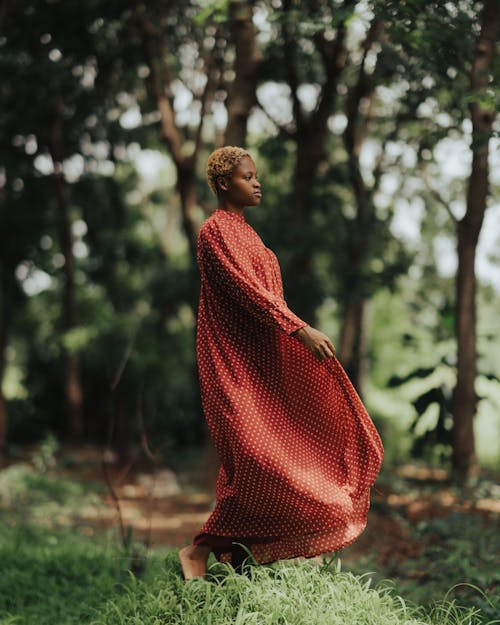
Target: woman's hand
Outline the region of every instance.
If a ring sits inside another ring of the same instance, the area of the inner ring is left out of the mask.
[[[292,334],[317,357],[321,360],[325,360],[334,356],[336,352],[335,348],[328,336],[310,326],[306,325]]]

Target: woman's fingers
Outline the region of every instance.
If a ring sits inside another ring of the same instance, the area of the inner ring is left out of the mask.
[[[321,360],[325,360],[334,357],[336,353],[335,348],[328,336],[317,330],[308,326],[303,327],[297,333],[297,337],[305,346],[309,348],[312,353]]]
[[[321,359],[324,360],[330,358],[332,358],[335,354],[335,349],[333,345],[329,340],[324,341],[326,342],[320,344],[319,347],[319,354]]]

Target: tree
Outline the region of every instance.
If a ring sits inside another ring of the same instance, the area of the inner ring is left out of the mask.
[[[162,5],[138,4],[134,15],[144,42],[145,58],[149,72],[146,80],[160,117],[160,135],[175,165],[177,176],[177,190],[179,195],[184,229],[189,243],[193,262],[196,256],[197,223],[194,212],[199,201],[196,190],[196,174],[200,153],[203,146],[203,133],[206,122],[211,113],[214,96],[221,102],[225,100],[228,118],[224,138],[224,144],[246,145],[247,119],[256,100],[255,92],[261,57],[256,45],[255,28],[252,21],[254,2],[233,1],[228,3],[227,15],[223,11],[214,23],[212,12],[203,12],[193,3],[172,4],[169,10]],[[192,95],[191,111],[197,110],[197,122],[180,123],[174,103],[175,86],[179,81]],[[182,49],[197,59],[195,65],[182,61]],[[227,50],[234,47],[234,62],[229,64]],[[232,71],[235,77],[228,81],[223,76]],[[167,53],[177,49],[177,56]]]
[[[294,159],[289,221],[293,234],[287,242],[291,258],[286,269],[292,274],[298,296],[290,300],[306,320],[314,322],[315,312],[327,291],[338,304],[341,327],[337,348],[339,356],[358,391],[362,392],[362,363],[366,361],[366,328],[365,311],[368,300],[387,278],[386,287],[408,266],[402,249],[384,255],[383,250],[392,239],[389,228],[392,212],[382,217],[377,211],[374,200],[380,181],[389,164],[385,150],[386,144],[396,140],[401,122],[400,115],[387,115],[376,93],[379,86],[390,86],[402,78],[394,62],[395,55],[384,29],[383,20],[371,4],[363,10],[355,3],[309,3],[304,7],[286,1],[282,15],[278,20],[282,34],[269,48],[270,62],[281,55],[284,70],[274,72],[275,80],[284,79],[290,91],[292,121],[287,124],[277,121],[281,142],[293,143]],[[360,162],[361,152],[367,140],[380,147],[372,171],[363,173]],[[328,255],[331,272],[328,278],[329,286],[321,285],[317,267],[324,255]],[[315,105],[306,107],[299,96],[304,88],[316,89]],[[345,120],[341,148],[332,125],[335,115]],[[364,35],[353,38],[353,24],[363,27]],[[383,266],[374,271],[371,266],[376,257]],[[348,195],[337,190],[346,188],[350,191]]]
[[[247,137],[247,122],[252,109],[257,104],[256,89],[262,62],[262,55],[257,46],[256,37],[256,30],[253,22],[254,0],[245,2],[239,1],[229,3],[229,39],[234,45],[235,54],[234,67],[234,79],[228,88],[227,103],[228,120],[224,135],[224,145],[246,146]]]
[[[284,80],[290,91],[292,114],[292,123],[283,124],[271,115],[262,101],[260,105],[279,130],[282,140],[292,141],[295,150],[290,203],[290,213],[289,226],[291,230],[290,245],[293,251],[288,270],[293,273],[297,292],[302,294],[300,300],[292,303],[305,320],[314,325],[318,300],[313,284],[315,279],[313,268],[313,242],[309,237],[306,243],[304,237],[311,215],[311,190],[317,182],[318,167],[325,159],[325,150],[328,133],[328,121],[333,112],[337,94],[337,88],[346,63],[347,53],[346,48],[347,22],[356,7],[356,0],[345,0],[333,8],[330,2],[308,3],[304,6],[292,0],[283,0],[276,40],[279,44],[269,48],[269,57],[265,65],[272,71],[277,67],[283,68],[271,78]],[[309,112],[305,109],[299,96],[299,90],[304,81],[318,85],[318,92],[313,110]],[[275,59],[280,59],[280,64],[274,63]],[[315,53],[312,58],[311,47]]]
[[[487,0],[481,3],[467,2],[458,5],[433,3],[423,13],[417,4],[398,5],[390,3],[382,8],[391,24],[391,37],[399,48],[411,88],[407,93],[406,100],[410,108],[418,102],[417,136],[407,141],[416,144],[428,190],[429,201],[436,202],[445,209],[455,227],[458,264],[455,286],[455,332],[457,347],[457,378],[452,400],[453,425],[452,438],[452,462],[455,475],[462,482],[475,472],[476,461],[473,424],[477,405],[475,382],[477,373],[476,334],[476,294],[475,255],[488,199],[488,147],[495,117],[495,94],[493,87],[498,80],[498,65],[495,58],[499,20],[498,2]],[[472,122],[471,144],[472,164],[467,186],[440,190],[432,179],[432,150],[450,135],[461,136],[468,140],[464,122],[469,116]],[[462,217],[457,217],[450,206],[459,199],[464,208]],[[444,120],[437,121],[438,113],[444,115]],[[422,102],[430,112],[422,112]]]
[[[64,330],[69,333],[78,327],[75,292],[73,241],[71,226],[71,217],[65,194],[63,175],[63,156],[64,152],[63,139],[64,126],[63,121],[63,103],[61,94],[57,92],[52,95],[52,118],[48,132],[48,146],[52,161],[53,171],[52,177],[54,197],[56,206],[60,240],[60,246],[64,259],[63,312]],[[67,349],[66,355],[65,382],[64,391],[66,403],[67,425],[69,435],[76,440],[82,439],[84,431],[83,398],[79,358],[75,350]]]
[[[169,14],[161,4],[157,7],[139,4],[136,10],[136,17],[141,36],[144,40],[145,58],[149,72],[147,82],[160,117],[160,135],[170,154],[175,165],[177,176],[177,188],[180,200],[184,230],[190,247],[192,258],[196,257],[197,224],[193,213],[197,202],[195,184],[195,176],[197,161],[202,144],[203,126],[213,98],[216,76],[216,68],[213,54],[215,38],[210,49],[205,49],[203,41],[199,42],[192,31],[194,8],[187,3],[182,9],[178,6],[171,4],[171,9],[176,17],[175,22],[168,22]],[[173,24],[178,27],[180,10],[186,11],[187,21],[183,24],[184,40],[198,52],[203,67],[194,69],[193,74],[203,74],[204,84],[200,89],[190,84],[192,94],[199,105],[199,120],[193,132],[190,124],[180,127],[177,122],[174,106],[174,82],[181,74],[181,68],[177,57],[168,54],[166,50],[179,49],[181,44]],[[176,59],[175,68],[170,67],[169,58]],[[161,27],[167,19],[166,27]],[[189,39],[184,38],[189,32]]]
[[[468,182],[465,214],[456,224],[457,234],[458,269],[456,280],[456,301],[455,310],[457,349],[457,382],[453,393],[452,410],[454,419],[453,434],[453,468],[462,481],[476,470],[476,463],[473,422],[477,404],[475,382],[477,373],[476,334],[476,298],[477,288],[475,270],[475,255],[487,205],[489,170],[489,143],[496,114],[487,92],[491,79],[500,29],[500,7],[497,0],[485,0],[482,15],[480,32],[477,36],[471,65],[470,80],[471,95],[469,107],[472,124],[472,166]]]

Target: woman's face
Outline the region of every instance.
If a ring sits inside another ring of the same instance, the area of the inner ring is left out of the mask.
[[[251,206],[260,204],[262,196],[260,184],[257,178],[256,166],[250,157],[243,157],[230,176],[221,179],[220,186],[223,190],[228,201],[239,207]]]

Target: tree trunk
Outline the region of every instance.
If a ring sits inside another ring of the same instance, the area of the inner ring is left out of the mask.
[[[3,391],[3,382],[5,370],[6,345],[7,341],[6,318],[5,308],[6,302],[3,269],[4,268],[0,267],[0,462],[6,451],[8,419],[7,406]],[[7,0],[0,0],[0,31],[2,31],[6,15]]]
[[[53,121],[51,125],[49,137],[49,147],[54,169],[52,180],[58,215],[61,251],[64,257],[63,316],[65,332],[77,328],[75,293],[73,244],[69,211],[63,189],[62,152],[62,133],[63,129],[62,116],[62,102],[60,96],[55,96],[53,107]],[[68,352],[66,356],[65,383],[66,425],[69,436],[74,439],[81,439],[84,430],[83,411],[83,396],[80,376],[79,359],[77,354]]]
[[[6,451],[8,418],[6,402],[3,391],[3,382],[5,370],[7,338],[5,306],[6,302],[5,294],[3,268],[0,268],[0,461]]]
[[[495,112],[481,105],[479,99],[470,104],[472,124],[472,167],[468,185],[466,214],[457,224],[458,252],[458,268],[456,282],[456,323],[457,353],[457,379],[452,400],[453,425],[452,440],[453,449],[452,460],[454,473],[460,482],[465,482],[476,471],[476,459],[473,422],[477,405],[475,382],[477,370],[476,337],[476,293],[475,254],[486,208],[489,179],[489,139],[491,135]],[[494,55],[496,38],[500,25],[500,14],[497,0],[487,0],[484,5],[481,31],[477,38],[471,72],[471,88],[474,93],[488,86],[489,72]]]
[[[314,111],[306,116],[298,97],[299,76],[295,53],[297,43],[295,35],[291,29],[294,18],[292,0],[285,0],[283,4],[284,17],[282,29],[284,69],[291,94],[295,131],[291,133],[283,128],[283,132],[296,143],[296,154],[291,202],[291,220],[293,253],[289,268],[299,293],[307,293],[313,273],[312,249],[304,248],[304,227],[309,220],[311,209],[311,190],[314,185],[319,166],[325,154],[325,145],[328,134],[327,124],[333,108],[336,96],[338,81],[345,67],[346,57],[345,41],[347,32],[345,22],[338,24],[337,35],[334,41],[327,41],[322,33],[314,37],[314,42],[322,61],[325,76]],[[316,323],[316,303],[310,298],[302,298],[298,301],[294,301],[292,296],[290,303],[300,316],[312,326]],[[346,11],[354,10],[355,0],[345,0],[341,8]]]
[[[312,249],[306,245],[309,241],[304,238],[305,229],[310,218],[310,197],[311,189],[321,158],[321,153],[317,150],[323,146],[323,141],[318,138],[314,146],[308,146],[306,141],[297,140],[297,153],[291,201],[291,215],[292,247],[294,251],[290,262],[289,271],[293,277],[295,294],[309,293],[310,289],[310,282],[313,275],[313,266]],[[291,308],[309,324],[314,327],[317,320],[316,302],[312,298],[299,296],[294,299],[291,295],[290,300]]]
[[[347,247],[344,251],[349,264],[345,268],[347,280],[339,297],[343,313],[340,335],[339,358],[358,393],[362,396],[362,371],[365,358],[365,314],[367,299],[363,282],[363,275],[368,261],[371,255],[371,230],[374,219],[374,209],[371,190],[367,189],[361,175],[357,151],[356,155],[350,153],[349,164],[351,184],[356,202],[356,218],[346,224],[350,233],[347,243]]]
[[[374,208],[370,191],[366,188],[360,172],[358,158],[351,154],[349,159],[351,184],[356,202],[356,218],[347,224],[350,234],[347,247],[344,251],[349,264],[345,268],[347,280],[339,297],[343,313],[340,335],[339,357],[352,383],[360,395],[362,395],[362,370],[365,357],[365,314],[367,299],[363,282],[363,276],[367,262],[370,257],[371,237],[371,225],[373,221]]]
[[[362,147],[365,140],[371,118],[370,111],[375,87],[371,75],[367,75],[365,68],[366,57],[380,33],[382,23],[377,19],[373,19],[363,44],[363,57],[359,67],[358,78],[349,91],[346,101],[346,111],[347,123],[343,136],[343,143],[348,156],[348,164],[349,178],[356,205],[356,215],[354,220],[349,220],[346,224],[349,234],[347,242],[346,256],[348,260],[347,275],[349,283],[344,286],[341,296],[344,311],[340,336],[340,359],[358,393],[362,395],[363,373],[366,364],[365,353],[365,313],[367,305],[367,295],[364,288],[363,275],[371,254],[371,237],[375,214],[375,208],[373,202],[373,188],[368,188],[362,174],[359,160]],[[371,104],[364,115],[360,109],[363,99]]]
[[[453,469],[460,480],[466,479],[474,468],[476,463],[473,421],[476,410],[476,394],[475,389],[476,363],[476,280],[474,267],[476,243],[462,220],[458,225],[458,270],[456,280],[456,304],[455,308],[456,322],[457,356],[457,379],[452,401],[453,425]]]
[[[164,60],[170,55],[164,40],[164,33],[148,18],[145,5],[137,7],[137,19],[144,43],[147,64],[149,69],[148,84],[160,116],[160,135],[168,150],[176,167],[177,177],[176,187],[179,194],[182,214],[182,225],[189,244],[192,261],[196,264],[197,227],[194,211],[197,203],[195,183],[197,161],[202,143],[202,133],[204,121],[210,109],[215,87],[216,64],[214,59],[209,55],[205,62],[207,82],[199,99],[200,105],[200,118],[193,142],[194,146],[188,156],[185,152],[186,145],[191,139],[177,126],[171,93],[175,77]]]
[[[228,121],[224,138],[224,145],[245,146],[247,133],[247,122],[252,108],[256,103],[256,88],[259,68],[261,64],[261,55],[257,48],[255,27],[253,23],[253,1],[233,1],[230,5],[230,35],[235,47],[235,62],[234,67],[235,77],[228,94]]]
[[[353,385],[356,389],[359,395],[362,395],[364,378],[365,334],[365,311],[367,303],[365,299],[356,297],[348,302],[343,314],[338,351],[338,357]]]
[[[4,23],[6,15],[7,9],[7,0],[0,0],[0,31],[2,30]]]
[[[194,263],[196,260],[197,234],[197,228],[194,217],[194,213],[197,203],[195,182],[196,182],[194,165],[188,163],[182,163],[177,166],[177,191],[178,189],[182,210],[182,225],[188,241],[191,255]]]

